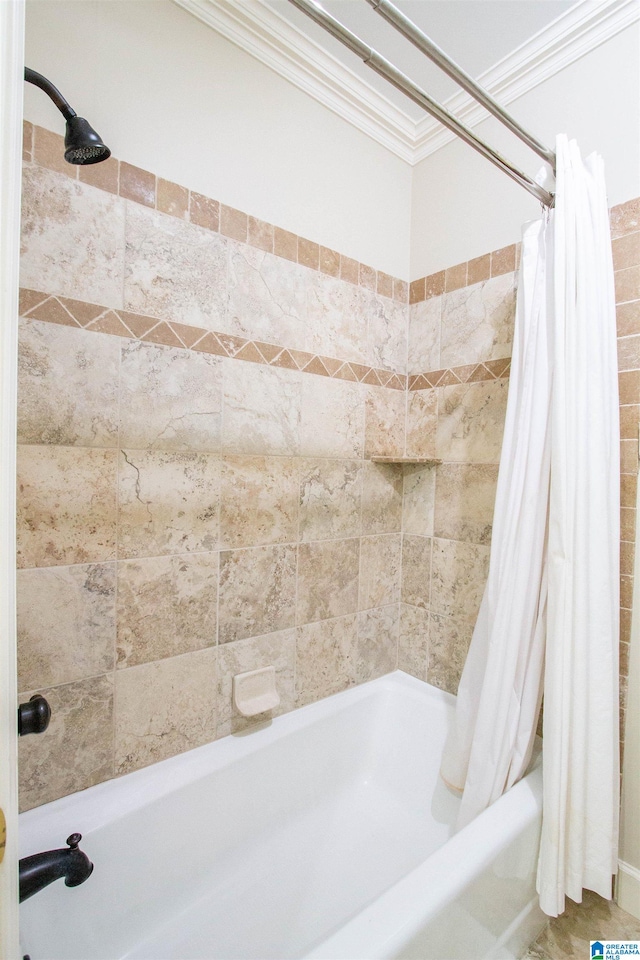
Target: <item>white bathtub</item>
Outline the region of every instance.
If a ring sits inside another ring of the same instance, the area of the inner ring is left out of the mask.
[[[21,816],[21,857],[61,845],[72,831],[83,833],[82,846],[96,866],[90,879],[80,887],[68,888],[59,880],[21,906],[21,942],[32,960],[144,960],[335,958],[345,960],[401,957],[442,960],[519,957],[544,924],[535,893],[535,872],[541,808],[541,771],[536,769],[461,833],[451,835],[458,802],[438,779],[439,760],[454,697],[399,672],[290,713],[259,729],[222,740],[28,812]]]

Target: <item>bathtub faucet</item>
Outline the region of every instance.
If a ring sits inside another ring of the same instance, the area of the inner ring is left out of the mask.
[[[68,849],[64,848],[47,851],[24,858],[19,861],[19,901],[24,901],[54,881],[63,877],[67,886],[76,886],[82,884],[93,872],[93,864],[84,852],[77,848],[83,836],[75,832],[67,839]]]

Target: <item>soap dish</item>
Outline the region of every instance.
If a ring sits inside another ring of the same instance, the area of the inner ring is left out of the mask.
[[[233,676],[233,704],[239,713],[247,717],[254,716],[275,709],[281,701],[275,686],[275,667],[269,666]]]

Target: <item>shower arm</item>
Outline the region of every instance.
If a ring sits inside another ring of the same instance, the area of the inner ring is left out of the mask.
[[[474,133],[442,105],[432,98],[384,57],[364,42],[324,9],[314,0],[288,0],[362,59],[365,64],[387,80],[457,136],[495,165],[547,207],[554,207],[554,195],[543,188],[538,183],[516,167]]]
[[[45,77],[39,73],[25,66],[24,75],[25,81],[33,84],[45,92],[67,120],[77,116],[76,112],[73,109],[55,86]]]

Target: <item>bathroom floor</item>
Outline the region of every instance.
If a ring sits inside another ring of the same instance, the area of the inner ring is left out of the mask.
[[[590,956],[589,944],[591,940],[640,940],[640,921],[617,906],[616,901],[608,901],[589,891],[585,891],[582,904],[577,904],[567,899],[568,906],[564,914],[552,920],[548,926],[529,949],[523,960],[587,960]]]

